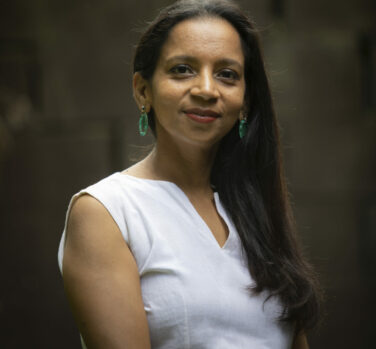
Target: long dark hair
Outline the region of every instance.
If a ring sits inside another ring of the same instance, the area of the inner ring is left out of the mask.
[[[315,275],[312,269],[302,256],[297,240],[283,172],[278,128],[258,37],[257,30],[245,14],[233,2],[222,0],[180,0],[162,10],[159,15],[150,25],[139,41],[134,58],[134,72],[138,72],[147,80],[152,78],[162,47],[166,40],[171,29],[178,23],[184,20],[197,17],[220,17],[230,22],[240,35],[245,59],[245,77],[246,83],[245,108],[248,121],[248,129],[246,134],[241,140],[238,134],[238,122],[233,128],[221,141],[211,173],[211,180],[237,229],[247,258],[250,273],[257,285],[249,290],[253,294],[268,290],[271,296],[278,296],[284,307],[280,319],[295,324],[297,331],[312,327],[317,323],[319,311],[319,294]],[[154,113],[152,109],[149,115],[150,126],[155,133]]]

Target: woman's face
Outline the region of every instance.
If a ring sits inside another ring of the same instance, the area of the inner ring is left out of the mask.
[[[244,101],[245,89],[244,66],[244,57],[239,35],[233,26],[225,20],[220,18],[195,18],[180,22],[172,29],[163,47],[153,76],[146,90],[147,98],[155,113],[156,121],[157,142],[162,137],[169,137],[171,140],[204,146],[212,146],[224,137],[231,129],[239,118]]]

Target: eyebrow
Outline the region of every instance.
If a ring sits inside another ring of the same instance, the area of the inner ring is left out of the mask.
[[[174,56],[168,59],[167,59],[166,63],[168,64],[175,61],[185,61],[195,63],[199,62],[198,61],[198,59],[193,56],[185,55],[177,55],[179,56]],[[223,58],[219,60],[216,63],[220,65],[234,65],[238,67],[240,69],[242,69],[242,65],[236,60],[229,58]]]

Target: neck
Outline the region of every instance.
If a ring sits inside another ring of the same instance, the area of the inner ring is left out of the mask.
[[[151,153],[143,160],[143,164],[148,173],[155,179],[166,180],[173,182],[184,190],[192,192],[204,192],[211,191],[210,180],[211,169],[213,164],[217,148],[217,145],[213,147],[205,147],[189,144],[179,144],[167,141],[168,142],[158,141]]]

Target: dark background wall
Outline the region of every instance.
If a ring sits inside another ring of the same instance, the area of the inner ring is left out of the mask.
[[[171,1],[134,1],[107,0],[78,1],[15,0],[0,4],[0,267],[2,277],[0,287],[0,332],[1,348],[79,348],[79,338],[65,299],[56,260],[57,249],[69,200],[75,192],[109,174],[127,167],[140,151],[139,146],[152,143],[150,136],[142,140],[137,133],[138,111],[132,99],[131,82],[131,63],[133,48],[145,21],[153,18],[158,9]],[[376,144],[375,5],[371,0],[324,1],[272,0],[244,1],[241,5],[250,12],[260,29],[277,112],[281,123],[286,166],[296,217],[306,252],[319,272],[326,294],[325,317],[321,328],[309,334],[312,348],[370,348],[375,341],[373,318],[375,303],[372,298],[376,288],[376,176],[375,153]]]

